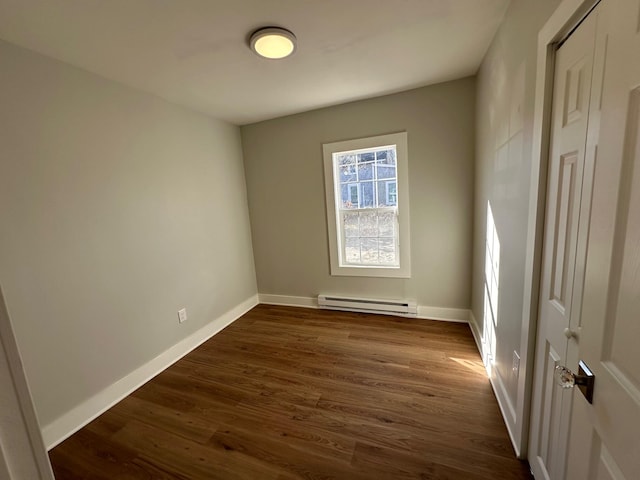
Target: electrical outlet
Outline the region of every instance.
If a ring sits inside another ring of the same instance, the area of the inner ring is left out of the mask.
[[[517,352],[515,350],[513,353],[512,370],[512,374],[517,381],[517,379],[519,375],[520,358]]]
[[[183,308],[178,311],[179,324],[180,323],[182,323],[186,321],[187,319],[187,315],[186,308]]]

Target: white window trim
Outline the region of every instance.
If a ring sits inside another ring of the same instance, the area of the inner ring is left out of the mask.
[[[407,132],[396,133],[365,138],[323,144],[323,155],[325,178],[325,189],[331,276],[349,276],[407,278],[411,278],[410,243],[409,210]],[[338,238],[339,226],[339,221],[336,210],[336,195],[339,199],[339,192],[335,191],[333,153],[374,148],[390,145],[396,145],[396,170],[398,217],[399,257],[399,266],[340,266],[339,257],[340,244],[343,240]]]

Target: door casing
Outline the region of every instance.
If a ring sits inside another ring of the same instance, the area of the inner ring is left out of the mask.
[[[5,304],[3,293],[0,287],[0,357],[0,363],[2,370],[0,387],[3,391],[1,406],[5,409],[4,415],[0,416],[0,477],[9,479],[30,478],[37,480],[55,480],[47,453],[23,368],[19,350],[13,332],[8,310]]]

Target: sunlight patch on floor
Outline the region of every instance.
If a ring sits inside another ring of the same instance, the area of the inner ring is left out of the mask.
[[[482,362],[483,361],[472,361],[467,359],[463,359],[459,358],[449,357],[449,359],[467,368],[475,373],[480,374],[483,378],[487,378],[487,372]]]

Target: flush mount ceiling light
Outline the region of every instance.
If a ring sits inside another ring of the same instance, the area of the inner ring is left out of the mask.
[[[250,36],[250,47],[256,54],[269,59],[279,59],[287,57],[295,51],[296,45],[296,38],[293,33],[285,29],[277,27],[266,27],[257,30]]]

